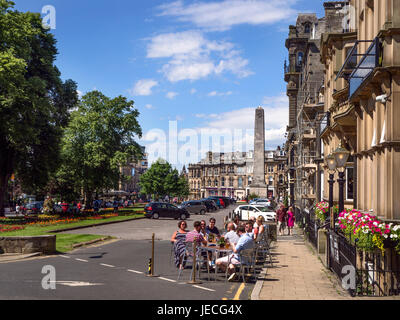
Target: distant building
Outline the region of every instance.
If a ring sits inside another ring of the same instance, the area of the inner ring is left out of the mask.
[[[120,168],[120,173],[125,176],[124,180],[120,181],[119,186],[119,191],[124,191],[128,193],[132,196],[137,196],[140,192],[140,188],[139,184],[140,176],[147,171],[148,167],[148,158],[147,160],[148,155],[144,151],[143,147],[144,158],[140,160],[135,161],[133,160],[123,167]]]
[[[206,158],[195,164],[190,164],[188,168],[188,175],[190,191],[190,199],[199,199],[211,196],[221,196],[234,197],[238,199],[243,199],[249,195],[251,183],[253,179],[254,161],[254,151],[247,152],[219,153],[208,152]],[[265,151],[265,181],[268,187],[268,197],[276,197],[285,196],[287,192],[287,179],[285,174],[287,167],[287,159],[286,154],[279,146],[277,150]]]

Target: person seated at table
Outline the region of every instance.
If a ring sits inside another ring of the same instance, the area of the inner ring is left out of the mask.
[[[185,244],[186,236],[188,231],[186,229],[187,225],[185,221],[180,221],[178,224],[178,230],[174,232],[173,237],[172,235],[171,241],[174,245],[173,250],[174,250],[175,264],[177,268],[183,268],[182,261],[185,254]]]
[[[253,238],[250,234],[246,232],[245,226],[238,226],[237,233],[239,237],[239,240],[236,245],[232,243],[232,248],[233,254],[231,254],[216,260],[216,264],[218,268],[225,272],[227,267],[230,275],[228,280],[231,281],[236,277],[235,267],[241,263],[239,254],[242,250],[251,249],[254,247],[254,242]]]
[[[206,239],[207,237],[206,226],[206,222],[207,221],[203,220],[201,222],[201,227],[200,234]]]
[[[233,222],[229,222],[227,226],[227,232],[224,236],[226,241],[232,244],[237,244],[239,237],[237,233],[236,234],[236,229],[234,224]]]
[[[216,223],[216,219],[214,218],[210,218],[209,223],[210,224],[206,227],[206,231],[207,235],[211,234],[211,233],[215,235],[219,238],[220,237],[220,233],[218,229],[215,225]]]
[[[201,222],[199,221],[195,221],[194,224],[194,229],[186,234],[186,242],[192,242],[197,241],[197,245],[200,246],[201,244],[206,245],[207,245],[207,240],[202,236],[200,232],[201,230]]]
[[[254,238],[253,225],[255,224],[250,220],[245,223],[245,229],[246,233],[250,235],[253,239]]]
[[[259,216],[256,220],[256,222],[255,226],[253,230],[254,238],[254,240],[260,240],[265,230],[265,228],[264,224],[265,220],[263,216]],[[257,238],[261,237],[260,238],[260,239]]]

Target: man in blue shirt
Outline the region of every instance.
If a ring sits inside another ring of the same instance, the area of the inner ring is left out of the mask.
[[[229,268],[229,272],[231,275],[228,280],[231,281],[236,277],[235,270],[235,265],[239,265],[241,263],[239,254],[242,250],[251,249],[254,247],[254,242],[253,238],[250,234],[246,233],[246,230],[244,226],[238,226],[237,233],[240,238],[237,244],[232,244],[233,253],[225,257],[216,260],[216,264],[221,270],[226,271],[227,266]]]

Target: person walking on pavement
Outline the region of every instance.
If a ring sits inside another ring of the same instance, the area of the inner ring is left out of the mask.
[[[277,212],[278,226],[278,231],[280,236],[283,236],[284,234],[285,227],[286,221],[286,212],[283,204],[281,204],[281,205]]]
[[[294,217],[293,207],[290,207],[287,213],[287,217],[288,217],[287,221],[288,229],[288,235],[293,235],[293,229],[295,221],[295,215]]]

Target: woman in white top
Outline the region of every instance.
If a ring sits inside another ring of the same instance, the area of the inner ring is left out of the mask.
[[[263,216],[259,216],[256,220],[255,227],[253,231],[254,235],[254,240],[256,240],[264,233],[265,229],[265,228],[264,224],[265,220]]]

